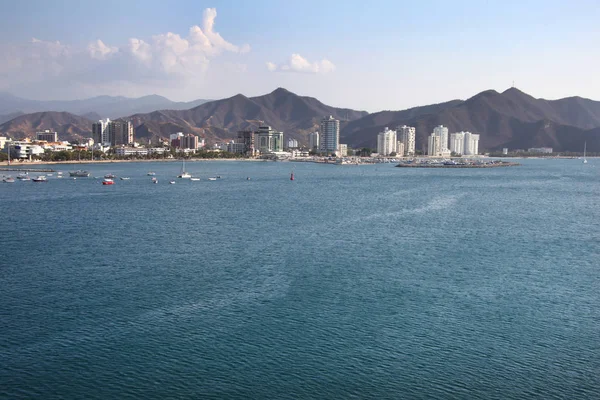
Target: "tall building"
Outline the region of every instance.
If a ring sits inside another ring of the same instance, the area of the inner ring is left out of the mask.
[[[288,138],[287,148],[290,149],[295,149],[299,147],[298,143],[299,142],[295,139],[290,138],[289,140]]]
[[[396,153],[397,149],[397,135],[396,131],[391,130],[387,127],[385,127],[384,131],[379,133],[377,137],[377,154],[384,156],[388,156],[392,153]]]
[[[320,151],[328,153],[337,153],[339,149],[339,120],[337,120],[331,116],[326,117],[321,120],[320,129]]]
[[[36,132],[36,139],[37,141],[58,142],[58,136],[57,132],[52,131],[48,129],[45,130],[40,132]]]
[[[255,135],[254,131],[250,130],[244,130],[242,131],[238,131],[237,143],[243,143],[243,149],[241,152],[247,156],[255,156]]]
[[[183,149],[192,149],[194,150],[198,149],[198,143],[199,145],[198,136],[192,134],[188,134],[180,138],[180,147]]]
[[[465,132],[458,132],[456,133],[452,133],[450,136],[450,151],[454,153],[463,155],[464,154],[465,146]]]
[[[433,133],[429,136],[428,145],[428,155],[433,156],[450,156],[450,151],[448,148],[448,128],[441,125],[436,127],[435,126]]]
[[[415,127],[410,127],[405,125],[397,127],[398,140],[404,144],[404,150],[402,154],[399,152],[399,155],[406,155],[410,156],[415,154],[416,135],[416,131]]]
[[[111,121],[108,118],[104,120],[100,120],[92,124],[92,133],[94,141],[98,144],[102,146],[110,146],[111,142],[109,132],[109,125]]]
[[[464,150],[463,155],[477,155],[478,153],[478,147],[480,135],[478,134],[473,134],[470,132],[465,132],[464,146]]]
[[[279,132],[273,129],[269,126],[259,126],[259,130],[255,132],[255,141],[259,150],[261,154],[266,154],[276,152],[283,152],[283,132]]]
[[[319,132],[313,132],[309,134],[309,146],[310,150],[318,150],[319,148]]]
[[[134,132],[133,125],[131,121],[125,121],[119,120],[117,121],[110,121],[108,125],[109,135],[111,146],[132,145],[134,142]]]
[[[169,143],[171,147],[176,148],[181,148],[183,136],[185,135],[181,132],[176,132],[178,133],[170,134],[169,139]]]

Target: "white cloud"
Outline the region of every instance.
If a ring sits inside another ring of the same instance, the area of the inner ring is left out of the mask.
[[[226,41],[215,29],[216,9],[208,8],[203,12],[202,27],[195,25],[189,29],[187,36],[169,32],[152,36],[148,41],[132,37],[122,46],[111,46],[98,39],[84,48],[75,48],[56,42],[45,41],[34,38],[28,43],[16,45],[0,45],[0,90],[26,86],[31,87],[37,84],[48,89],[68,85],[88,88],[106,87],[112,84],[143,85],[162,85],[170,87],[175,84],[183,86],[202,82],[211,61],[223,53],[243,54],[250,51],[250,46],[246,44],[239,46]]]
[[[309,73],[313,74],[322,73],[329,73],[335,71],[336,67],[332,62],[326,59],[320,60],[322,61],[311,62],[299,54],[292,54],[287,63],[280,64],[278,65],[272,62],[267,62],[266,66],[269,71],[294,72],[301,73]]]

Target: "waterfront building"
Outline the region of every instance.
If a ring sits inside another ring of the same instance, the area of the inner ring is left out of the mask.
[[[259,127],[255,134],[257,146],[261,154],[268,154],[278,152],[283,152],[283,132],[279,132],[273,129],[269,126],[264,125]]]
[[[450,155],[450,151],[448,148],[448,128],[442,125],[438,125],[440,126],[435,127],[433,133],[429,137],[428,142],[428,146],[427,151],[429,156],[439,156],[446,157]]]
[[[232,141],[227,144],[227,151],[231,153],[242,154],[244,154],[246,150],[246,144],[242,142],[241,142]]]
[[[465,155],[476,155],[478,154],[479,134],[473,134],[470,132],[464,132],[464,150],[462,154]]]
[[[176,132],[178,133],[170,134],[169,139],[169,145],[172,147],[176,148],[180,148],[182,143],[182,139],[185,135],[181,132]]]
[[[250,157],[255,155],[255,132],[251,130],[245,130],[241,131],[238,131],[237,143],[243,144],[243,148],[240,153]]]
[[[58,142],[58,136],[57,132],[52,131],[48,129],[46,129],[46,130],[38,132],[36,132],[36,140],[39,141],[54,142]]]
[[[548,154],[553,153],[553,148],[547,147],[541,147],[539,148],[529,148],[528,151],[530,153],[543,153]]]
[[[465,144],[465,132],[459,132],[455,133],[450,134],[450,151],[456,154],[460,154],[462,155],[464,154]]]
[[[101,146],[110,146],[111,142],[109,134],[109,125],[111,121],[108,118],[104,120],[100,120],[92,124],[92,132],[94,141]]]
[[[118,121],[110,121],[108,125],[110,144],[111,146],[132,145],[134,142],[134,131],[132,122],[130,121],[116,120]]]
[[[397,156],[401,157],[405,155],[405,147],[403,142],[402,141],[398,141],[397,143],[397,147],[396,152]]]
[[[396,131],[391,130],[386,126],[383,131],[378,134],[377,139],[377,153],[381,156],[388,156],[392,153],[395,153],[397,149],[397,136]]]
[[[295,149],[299,147],[298,143],[299,142],[295,139],[290,138],[289,140],[288,138],[287,147],[289,149]]]
[[[398,155],[404,155],[411,156],[415,154],[416,136],[416,128],[404,125],[397,127],[398,140],[403,143],[404,150],[401,154],[398,150]]]
[[[348,145],[346,144],[339,144],[339,155],[342,157],[344,157],[348,155]]]
[[[319,132],[313,132],[309,134],[309,149],[312,150],[318,150],[319,148]]]
[[[198,136],[192,134],[188,134],[186,135],[181,137],[180,142],[180,147],[183,149],[191,149],[195,150],[198,149],[199,144],[198,140]]]
[[[155,148],[130,147],[125,146],[115,148],[115,155],[120,157],[129,156],[145,156],[154,154],[163,155],[167,149],[161,147]]]
[[[330,115],[331,116],[326,117],[321,120],[320,129],[320,151],[327,153],[337,153],[339,150],[339,121]]]

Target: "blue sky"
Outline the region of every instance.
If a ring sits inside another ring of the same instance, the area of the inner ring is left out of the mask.
[[[253,1],[102,1],[25,1],[1,3],[0,11],[5,17],[0,28],[0,89],[23,97],[43,99],[73,99],[103,94],[137,96],[156,93],[177,100],[226,97],[241,93],[250,96],[267,93],[278,87],[284,87],[299,94],[313,96],[328,104],[372,111],[404,108],[471,96],[485,89],[505,90],[515,80],[516,86],[536,97],[555,98],[577,95],[600,100],[600,83],[595,78],[600,61],[597,54],[600,41],[600,4],[596,1],[411,1]]]

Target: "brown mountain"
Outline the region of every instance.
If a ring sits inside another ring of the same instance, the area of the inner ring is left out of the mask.
[[[166,136],[170,133],[181,131],[185,133],[196,133],[210,140],[235,138],[238,130],[247,129],[254,129],[263,123],[267,124],[285,133],[286,138],[296,138],[302,143],[307,143],[307,134],[318,129],[319,122],[324,116],[331,115],[341,120],[343,124],[348,120],[352,120],[365,116],[367,112],[328,106],[314,98],[296,95],[283,88],[279,88],[266,95],[249,98],[241,94],[225,99],[209,102],[189,110],[179,111],[170,110],[158,111],[147,114],[137,114],[130,117],[136,126],[136,137],[149,137]]]
[[[60,140],[67,140],[78,139],[91,136],[92,121],[80,116],[65,112],[39,112],[37,113],[27,114],[21,115],[6,122],[0,125],[0,135],[7,136],[16,139],[21,139],[27,137],[33,137],[36,131],[48,129],[58,131]]]
[[[450,132],[467,131],[480,134],[480,150],[496,150],[503,147],[522,148],[545,146],[553,147],[557,151],[581,151],[584,141],[589,139],[588,146],[589,151],[600,151],[596,146],[598,130],[593,128],[600,127],[600,102],[578,97],[573,97],[557,100],[537,99],[512,87],[502,93],[491,90],[480,93],[465,101],[455,101],[398,112],[384,112],[372,114],[348,124],[341,132],[341,141],[357,146],[376,147],[376,135],[386,126],[394,128],[398,125],[416,126],[417,135],[417,149],[424,150],[428,136],[435,126],[442,124],[448,127]]]

